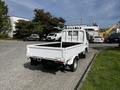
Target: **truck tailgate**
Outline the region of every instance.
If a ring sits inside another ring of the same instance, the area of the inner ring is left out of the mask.
[[[46,59],[53,60],[58,60],[59,58],[59,60],[63,59],[63,48],[59,48],[47,47],[40,46],[32,45],[28,45],[27,48],[27,53],[26,53],[28,57],[34,57]]]

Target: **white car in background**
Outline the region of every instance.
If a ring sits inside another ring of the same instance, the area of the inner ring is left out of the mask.
[[[104,38],[101,36],[94,36],[93,38],[93,42],[96,43],[103,43],[104,42]]]
[[[48,34],[48,35],[46,39],[47,40],[60,41],[61,39],[62,33],[60,32],[55,32]]]

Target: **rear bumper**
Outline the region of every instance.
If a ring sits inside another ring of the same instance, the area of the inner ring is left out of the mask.
[[[59,59],[46,58],[39,57],[31,56],[33,57],[28,57],[29,61],[30,59],[35,60],[41,62],[52,62],[58,64],[65,64],[65,62]]]
[[[99,40],[93,40],[94,43],[103,43],[105,41]]]
[[[51,37],[47,37],[46,40],[55,40],[55,38]]]

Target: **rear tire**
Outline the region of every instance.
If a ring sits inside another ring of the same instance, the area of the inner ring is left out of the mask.
[[[77,58],[75,58],[72,65],[70,65],[70,69],[72,72],[76,71],[76,70],[78,66],[78,62]]]
[[[31,60],[30,63],[30,64],[34,66],[38,65],[38,61],[33,59],[34,58],[29,59]]]

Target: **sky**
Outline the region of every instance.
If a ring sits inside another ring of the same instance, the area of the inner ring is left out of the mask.
[[[106,27],[116,23],[120,20],[120,0],[5,0],[6,4],[8,5],[9,11],[9,15],[12,16],[16,16],[23,17],[29,19],[33,19],[34,15],[33,9],[34,10],[36,8],[40,9],[44,9],[44,10],[49,12],[53,15],[58,17],[62,17],[66,20],[66,24],[73,25],[80,24],[82,21],[82,24],[90,24],[94,22],[94,21],[101,27]]]

